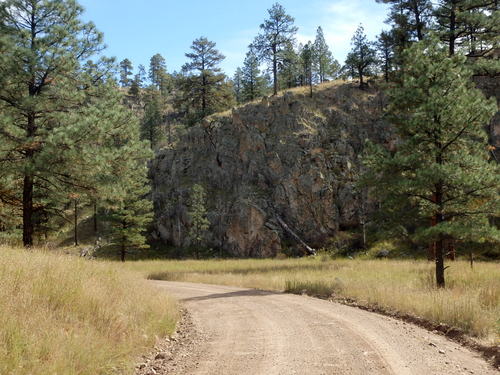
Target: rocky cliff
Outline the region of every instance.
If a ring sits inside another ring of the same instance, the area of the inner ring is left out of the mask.
[[[234,256],[251,257],[274,256],[285,248],[293,247],[302,252],[308,246],[320,248],[339,231],[359,225],[359,195],[354,188],[354,180],[359,171],[359,157],[366,139],[391,145],[393,137],[389,127],[382,119],[383,97],[376,89],[360,90],[353,84],[332,82],[318,87],[312,99],[307,96],[306,90],[296,89],[276,97],[269,98],[234,109],[230,112],[213,116],[189,130],[173,148],[160,151],[151,166],[156,217],[154,237],[179,247],[190,246],[188,233],[191,223],[188,204],[192,185],[199,183],[207,192],[207,206],[210,228],[206,237],[205,246],[222,250]]]

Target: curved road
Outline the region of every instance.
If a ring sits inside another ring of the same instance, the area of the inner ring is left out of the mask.
[[[443,374],[474,374],[489,375],[498,373],[477,354],[445,338],[413,325],[380,315],[343,305],[309,297],[222,286],[174,282],[154,281],[153,283],[179,299],[189,311],[195,326],[206,338],[184,362],[180,374],[270,375],[279,374],[371,374],[420,375]]]

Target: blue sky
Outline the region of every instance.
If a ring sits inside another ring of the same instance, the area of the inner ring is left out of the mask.
[[[227,57],[222,64],[223,70],[231,77],[236,67],[242,64],[247,48],[259,31],[259,26],[267,16],[267,10],[276,0],[230,1],[226,0],[79,0],[85,9],[84,19],[93,21],[104,34],[108,48],[105,54],[109,56],[115,56],[119,61],[127,57],[132,61],[136,68],[140,63],[148,67],[149,58],[156,53],[162,54],[166,59],[168,71],[178,70],[186,60],[185,55],[194,39],[204,36],[217,43],[217,48]],[[280,2],[295,19],[295,23],[299,28],[297,39],[302,42],[314,39],[317,27],[322,25],[328,43],[335,57],[342,63],[350,47],[350,39],[359,23],[363,24],[368,35],[372,39],[384,28],[388,28],[384,23],[387,13],[386,7],[371,0],[284,0]]]

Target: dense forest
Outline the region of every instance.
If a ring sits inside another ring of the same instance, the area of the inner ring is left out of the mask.
[[[376,0],[389,5],[388,26],[375,40],[369,40],[361,23],[352,37],[352,48],[344,62],[339,62],[326,42],[322,26],[318,27],[315,39],[303,44],[297,42],[295,20],[280,3],[263,12],[263,21],[239,68],[229,76],[220,68],[224,57],[215,42],[202,35],[186,47],[186,62],[179,71],[168,72],[166,59],[159,53],[152,56],[148,67],[103,56],[103,36],[92,23],[82,22],[83,8],[73,0],[8,0],[0,2],[0,241],[33,246],[61,240],[61,228],[72,228],[74,245],[79,243],[79,225],[84,213],[89,222],[91,241],[112,248],[124,261],[127,254],[152,245],[160,251],[177,244],[159,241],[154,228],[168,201],[157,204],[153,187],[155,160],[165,152],[182,149],[198,128],[210,126],[213,115],[278,98],[284,91],[304,87],[303,101],[321,98],[319,91],[335,80],[349,86],[356,95],[377,95],[381,102],[380,119],[393,128],[396,139],[392,148],[369,139],[356,157],[359,162],[351,182],[359,195],[356,208],[357,223],[344,231],[364,239],[355,245],[362,251],[377,239],[404,239],[414,248],[425,246],[436,260],[437,285],[444,286],[444,257],[452,257],[459,242],[469,249],[495,248],[500,240],[498,228],[500,173],[497,161],[498,134],[492,121],[498,110],[500,15],[497,0]],[[186,230],[187,246],[177,246],[176,256],[213,256],[225,253],[223,247],[206,240],[217,228],[209,213],[208,198],[213,192],[201,180],[188,182],[188,190],[175,199],[184,198]],[[307,244],[298,222],[291,225],[277,213],[273,215],[281,231],[306,254],[316,250]],[[328,248],[340,230],[335,226],[319,245]],[[373,228],[366,239],[365,223]],[[215,160],[222,165],[218,152]]]

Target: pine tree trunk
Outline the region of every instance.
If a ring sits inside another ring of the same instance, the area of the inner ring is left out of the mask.
[[[386,52],[385,57],[384,70],[384,74],[385,82],[388,83],[389,81],[389,57],[387,51]]]
[[[171,145],[172,143],[172,134],[171,125],[172,127],[171,123],[168,123],[168,144]]]
[[[417,37],[418,41],[422,41],[423,39],[423,24],[421,20],[421,16],[420,11],[418,8],[418,5],[415,5],[414,9],[415,17],[415,22],[417,34]]]
[[[78,240],[78,203],[76,199],[74,201],[74,245],[77,246],[79,245]]]
[[[436,252],[435,257],[436,271],[436,281],[438,288],[445,288],[445,278],[444,271],[445,273],[444,262],[444,239],[442,234],[439,234],[439,237],[436,243]],[[436,203],[438,210],[436,213],[436,224],[438,225],[444,222],[443,209],[443,189],[442,184],[438,183],[436,187]],[[438,164],[441,164],[441,158],[438,158]]]
[[[311,99],[313,96],[313,90],[312,73],[312,66],[309,74],[309,78],[310,94]]]
[[[443,244],[443,240],[441,237],[436,243],[436,281],[437,285],[440,289],[445,287],[444,266],[444,257]]]
[[[33,177],[30,175],[25,175],[23,183],[23,245],[28,248],[33,246],[33,235],[34,231],[33,216],[33,189],[34,191]]]
[[[126,240],[125,236],[123,233],[121,241],[121,245],[120,258],[122,262],[125,262],[126,252],[126,246],[125,248]],[[126,222],[124,221],[122,221],[122,230],[125,231],[126,227]]]
[[[452,7],[451,11],[450,20],[449,49],[449,55],[451,56],[455,54],[455,39],[456,19],[456,13],[455,4],[453,4]]]
[[[98,203],[94,202],[93,207],[94,212],[93,213],[93,223],[94,235],[97,235],[98,229],[97,209],[97,204]]]
[[[122,262],[125,262],[126,252],[124,244],[122,242],[120,254],[120,258]]]
[[[153,124],[151,124],[149,133],[151,134],[149,134],[150,146],[151,150],[153,150],[154,136],[154,128]]]
[[[278,91],[277,71],[277,52],[275,44],[272,49],[273,57],[273,91],[274,95],[277,95]]]
[[[206,114],[206,110],[207,104],[206,97],[207,93],[206,92],[206,78],[204,70],[202,73],[202,113],[204,118]]]

